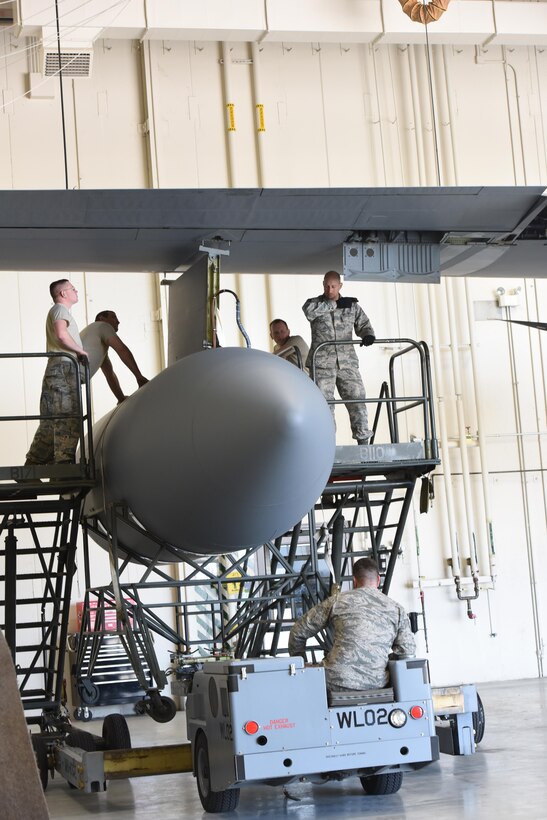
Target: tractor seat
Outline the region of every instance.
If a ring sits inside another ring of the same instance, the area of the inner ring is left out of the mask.
[[[328,700],[329,706],[334,708],[362,705],[388,703],[394,701],[394,692],[392,687],[386,688],[359,690],[346,690],[332,691],[328,692]]]

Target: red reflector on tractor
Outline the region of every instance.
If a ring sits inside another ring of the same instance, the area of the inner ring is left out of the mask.
[[[257,733],[259,729],[259,724],[255,721],[247,721],[244,725],[244,730],[247,734],[252,735]]]
[[[416,706],[411,707],[410,712],[411,717],[415,719],[419,719],[424,716],[424,711],[422,707],[418,705],[414,705]]]

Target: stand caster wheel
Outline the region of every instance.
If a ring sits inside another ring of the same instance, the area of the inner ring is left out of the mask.
[[[86,706],[81,706],[75,708],[73,712],[74,719],[79,721],[86,722],[90,721],[93,715],[92,711]]]
[[[142,700],[136,703],[134,708],[137,714],[147,714],[158,723],[167,723],[173,719],[177,710],[175,702],[170,698],[166,696],[161,696],[156,692],[152,692],[149,700]]]

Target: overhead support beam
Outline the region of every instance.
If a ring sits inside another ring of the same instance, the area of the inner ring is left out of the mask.
[[[368,251],[360,270],[370,274],[373,260],[382,281],[393,281],[392,270],[405,271],[406,276],[421,274],[427,282],[438,269],[438,260],[414,243],[441,242],[441,272],[469,274],[488,266],[488,274],[513,275],[516,269],[534,276],[545,276],[545,217],[547,202],[543,186],[399,188],[295,188],[0,191],[0,270],[185,272],[195,261],[199,246],[213,241],[230,247],[230,255],[223,257],[223,273],[275,273],[308,274],[342,265],[343,243],[369,242]],[[397,266],[381,256],[382,243],[396,243]],[[509,269],[499,270],[500,258],[510,260]],[[455,268],[465,262],[465,270]]]

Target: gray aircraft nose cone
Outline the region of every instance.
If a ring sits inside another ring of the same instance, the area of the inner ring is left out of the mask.
[[[255,546],[284,533],[305,515],[321,494],[331,471],[335,449],[335,434],[330,410],[316,385],[296,367],[265,352],[236,348],[203,351],[180,360],[127,399],[107,421],[98,422],[97,465],[102,465],[107,499],[126,503],[136,518],[153,535],[185,551],[202,554],[216,554]]]

